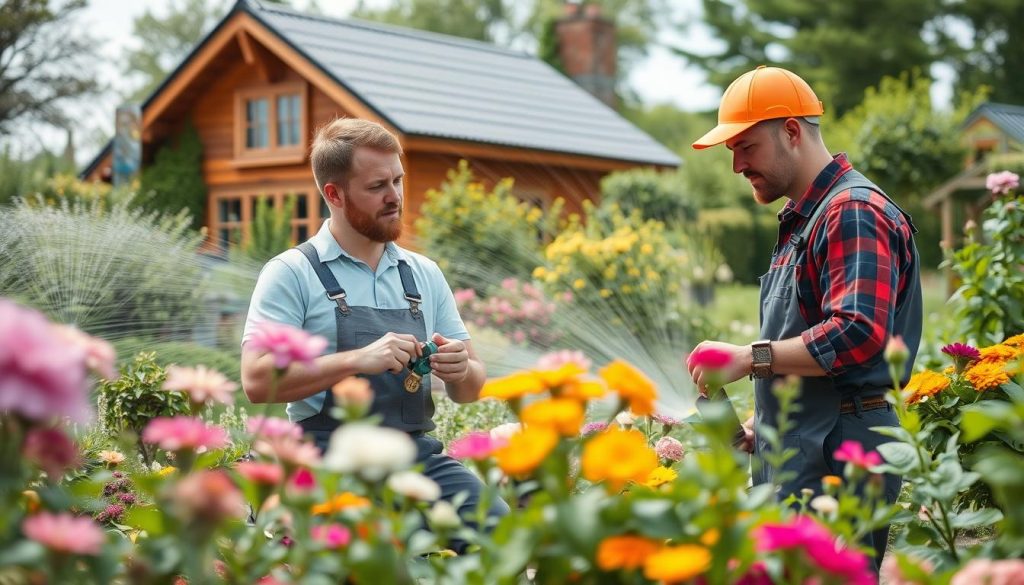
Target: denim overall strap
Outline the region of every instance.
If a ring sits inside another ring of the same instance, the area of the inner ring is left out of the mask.
[[[411,268],[405,260],[399,258],[398,263],[398,268],[405,298],[410,302],[410,310],[415,318],[420,318],[422,314],[418,306],[422,303],[422,298],[417,288]]]
[[[329,299],[337,303],[339,311],[344,315],[348,315],[350,311],[346,299],[346,294],[343,288],[339,284],[333,274],[325,264],[321,262],[315,249],[311,243],[307,241],[296,247],[306,257],[324,288]]]

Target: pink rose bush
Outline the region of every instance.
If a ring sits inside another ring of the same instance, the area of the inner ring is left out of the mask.
[[[545,297],[544,293],[532,284],[512,278],[503,280],[499,289],[486,298],[481,297],[472,289],[462,289],[455,291],[455,299],[461,315],[466,322],[481,327],[487,327],[498,331],[517,344],[529,344],[545,348],[557,342],[560,334],[552,326],[552,320],[557,306]]]

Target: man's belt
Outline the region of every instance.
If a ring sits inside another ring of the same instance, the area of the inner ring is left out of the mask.
[[[859,398],[860,404],[859,410],[862,412],[884,408],[888,408],[889,404],[884,395],[876,395],[872,396]],[[850,414],[858,412],[858,406],[855,399],[848,399],[841,402],[840,409],[840,414]]]

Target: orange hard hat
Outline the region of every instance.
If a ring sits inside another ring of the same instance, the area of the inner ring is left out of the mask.
[[[797,75],[785,69],[762,65],[736,79],[725,91],[721,100],[718,115],[718,125],[691,145],[697,150],[723,143],[761,121],[778,118],[820,116],[824,111],[823,105],[808,84]]]

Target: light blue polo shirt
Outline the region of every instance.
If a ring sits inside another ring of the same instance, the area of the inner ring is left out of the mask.
[[[457,310],[453,294],[437,264],[424,256],[404,249],[393,243],[388,243],[375,273],[362,261],[354,258],[341,248],[331,233],[326,219],[319,231],[309,240],[347,294],[347,301],[350,306],[366,306],[384,309],[408,309],[409,303],[405,298],[398,268],[398,260],[403,259],[409,264],[422,300],[421,308],[428,337],[436,332],[449,339],[469,340],[469,335]],[[308,261],[301,252],[293,248],[282,253],[269,261],[260,272],[251,300],[242,337],[243,346],[250,338],[257,324],[268,321],[288,324],[325,337],[329,342],[324,354],[336,352],[335,302],[328,299],[324,289]],[[300,421],[321,411],[326,394],[322,392],[300,401],[289,403],[286,410],[290,421]]]

